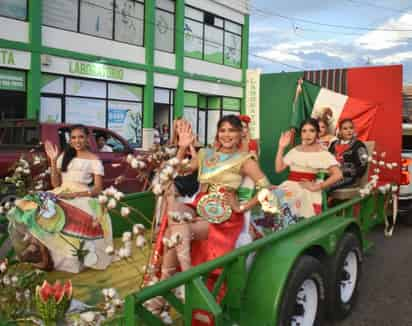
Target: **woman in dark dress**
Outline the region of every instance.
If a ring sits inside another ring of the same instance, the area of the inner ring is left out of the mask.
[[[368,152],[364,143],[356,138],[354,124],[351,119],[345,119],[339,122],[339,130],[338,139],[334,141],[330,144],[329,151],[334,154],[338,162],[340,163],[343,174],[343,179],[332,186],[328,191],[333,191],[342,188],[356,185],[360,178],[366,173],[368,162]]]

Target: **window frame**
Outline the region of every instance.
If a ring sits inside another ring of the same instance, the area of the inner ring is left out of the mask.
[[[173,37],[173,47],[172,51],[169,51],[161,49],[157,49],[156,46],[156,30],[155,30],[155,34],[154,47],[156,51],[160,51],[168,53],[175,53],[176,49],[176,4],[174,0],[174,10],[173,12],[163,8],[161,8],[156,5],[155,8],[155,27],[156,29],[156,11],[158,10],[162,11],[166,13],[172,14],[174,18],[173,19],[172,35]]]
[[[196,10],[202,12],[203,16],[203,21],[185,15],[184,17],[185,21],[187,19],[199,23],[203,25],[202,46],[202,56],[201,60],[211,63],[241,69],[243,64],[244,60],[242,53],[243,39],[243,25],[231,20],[218,15],[195,7],[190,5],[185,4],[185,7]],[[205,26],[207,25],[219,29],[223,30],[223,41],[221,45],[223,49],[222,54],[222,63],[218,63],[207,60],[205,60]],[[240,61],[239,66],[231,64],[225,64],[225,51],[226,47],[225,40],[225,33],[230,33],[234,35],[239,36],[241,40],[240,49]],[[223,20],[223,27],[218,26],[206,23],[204,19],[205,13],[212,15],[216,18]],[[239,34],[232,31],[226,29],[226,24],[227,22],[241,26],[241,33]],[[192,56],[189,56],[184,53],[184,56],[190,58],[199,59]]]
[[[105,37],[87,33],[80,31],[81,11],[81,5],[82,1],[87,1],[85,0],[77,0],[77,15],[76,30],[72,30],[60,27],[45,24],[42,20],[42,26],[44,26],[61,30],[80,34],[98,38],[135,46],[144,47],[145,45],[145,12],[146,6],[145,1],[141,0],[134,0],[134,2],[137,2],[143,5],[143,19],[142,40],[142,44],[137,44],[129,42],[118,40],[115,38],[116,28],[115,29],[116,21],[116,4],[117,0],[113,0],[112,17],[113,24],[112,25],[111,37]],[[142,18],[132,17],[137,20],[141,20]]]
[[[15,17],[8,16],[3,14],[0,14],[0,17],[9,18],[7,19],[12,19],[24,22],[28,22],[29,10],[29,6],[30,4],[28,0],[25,0],[26,4],[26,9],[25,18],[23,19]]]
[[[46,74],[61,77],[63,78],[63,93],[59,94],[57,93],[53,93],[41,92],[39,97],[46,97],[61,98],[62,107],[61,118],[61,123],[66,123],[66,98],[78,98],[105,101],[105,124],[104,129],[111,131],[108,127],[109,106],[109,102],[114,101],[140,104],[142,108],[141,117],[143,127],[144,115],[144,96],[143,85],[139,85],[127,83],[118,83],[113,81],[87,78],[68,75],[64,75],[49,73],[44,73]],[[75,79],[91,81],[105,82],[106,94],[104,98],[85,96],[73,95],[67,94],[66,89],[66,78]],[[121,99],[113,97],[109,97],[109,84],[117,84],[135,86],[142,88],[142,93],[140,101]],[[143,139],[143,128],[142,126],[141,135],[140,139]],[[95,127],[102,128],[97,126]]]

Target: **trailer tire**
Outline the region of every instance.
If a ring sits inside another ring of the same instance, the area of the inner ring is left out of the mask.
[[[332,258],[330,266],[330,277],[328,287],[328,317],[332,320],[341,320],[348,316],[355,304],[358,296],[361,273],[362,254],[361,243],[357,236],[353,233],[346,233],[340,241],[335,254]]]
[[[310,256],[301,256],[294,265],[288,279],[287,284],[284,288],[279,313],[279,326],[284,326],[299,325],[303,326],[322,325],[324,320],[325,304],[325,284],[326,286],[325,269],[319,260]]]

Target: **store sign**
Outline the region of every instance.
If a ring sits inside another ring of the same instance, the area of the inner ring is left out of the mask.
[[[246,86],[246,114],[251,117],[250,130],[252,138],[259,139],[260,137],[259,127],[259,122],[260,116],[259,117],[260,106],[260,101],[259,97],[260,89],[260,74],[261,72],[259,68],[255,70],[248,70],[246,78],[247,81]]]
[[[28,69],[30,68],[30,54],[27,52],[20,51],[8,49],[0,48],[0,66],[13,68]]]
[[[89,63],[74,61],[69,62],[69,73],[73,74],[96,78],[109,79],[114,80],[118,80],[122,81],[124,77],[124,72],[122,68],[115,67],[109,66],[103,64],[95,63]]]
[[[0,90],[26,91],[25,90],[25,72],[21,71],[8,70],[4,69],[0,69]]]

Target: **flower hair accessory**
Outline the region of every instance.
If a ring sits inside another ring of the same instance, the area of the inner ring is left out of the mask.
[[[246,122],[244,123],[248,124],[252,121],[251,120],[250,116],[246,115],[239,115],[239,119],[243,122]]]

